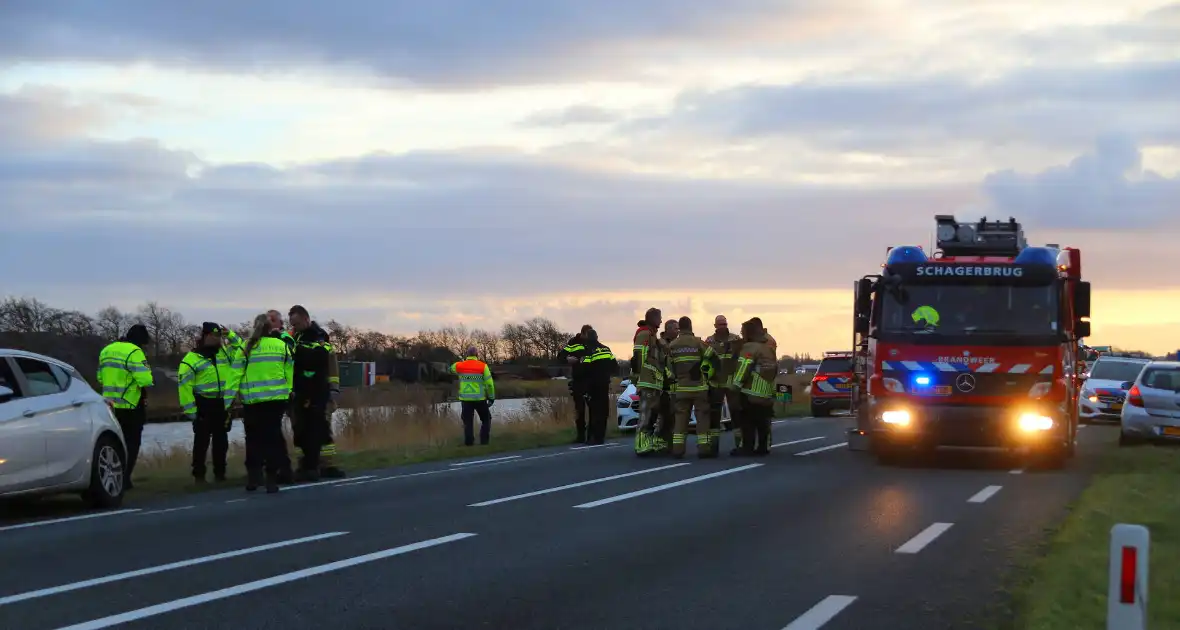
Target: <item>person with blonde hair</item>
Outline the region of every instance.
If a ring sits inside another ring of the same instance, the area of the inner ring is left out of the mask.
[[[274,329],[266,313],[255,316],[252,332],[242,351],[242,369],[238,393],[243,404],[246,445],[247,491],[255,491],[265,478],[266,493],[279,492],[279,477],[286,459],[286,445],[282,430],[282,419],[291,394],[294,377],[294,358],[290,347]]]

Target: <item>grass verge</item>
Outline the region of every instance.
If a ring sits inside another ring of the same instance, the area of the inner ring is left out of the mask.
[[[1149,588],[1149,628],[1180,628],[1180,544],[1180,451],[1174,448],[1155,446],[1120,448],[1113,445],[1094,455],[1096,471],[1090,485],[1073,505],[1068,516],[1051,538],[1043,557],[1031,563],[1031,570],[1016,587],[1016,628],[1032,630],[1100,630],[1105,627],[1110,529],[1117,523],[1141,524],[1151,530],[1151,568]]]
[[[335,439],[339,452],[335,462],[349,472],[431,461],[558,445],[572,441],[574,409],[570,397],[529,399],[519,411],[498,413],[494,406],[490,445],[468,447],[463,444],[462,424],[457,414],[446,407],[436,406],[434,393],[416,386],[393,386],[379,390],[385,395],[377,399],[371,392],[345,396],[336,415]],[[223,484],[197,485],[191,475],[191,447],[190,443],[144,457],[137,465],[134,477],[135,490],[127,496],[129,502],[155,496],[202,491],[207,489],[245,484],[244,447],[232,442],[228,459],[229,479]],[[609,435],[613,436],[617,421],[612,413],[608,419]]]

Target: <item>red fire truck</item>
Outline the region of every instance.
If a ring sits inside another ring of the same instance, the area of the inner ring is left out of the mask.
[[[854,315],[855,376],[851,406],[858,426],[850,431],[849,444],[853,450],[870,450],[884,463],[941,447],[982,447],[1019,449],[1047,467],[1060,467],[1074,454],[1081,375],[1078,371],[1079,340],[1090,335],[1090,284],[1081,280],[1081,254],[1077,248],[1027,246],[1021,226],[1015,219],[960,224],[953,216],[937,215],[937,249],[929,257],[920,246],[889,247],[880,275],[867,276],[856,283]]]

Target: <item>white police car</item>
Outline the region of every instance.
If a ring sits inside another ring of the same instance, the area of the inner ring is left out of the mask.
[[[618,398],[617,405],[618,429],[623,432],[629,432],[637,429],[639,422],[639,399],[637,388],[628,380],[624,380],[619,384],[625,389]],[[732,423],[727,402],[723,405],[722,414],[722,429],[728,431],[732,429]],[[695,411],[690,419],[689,428],[690,432],[695,432],[696,422]]]
[[[1136,381],[1145,367],[1150,363],[1149,359],[1130,357],[1103,355],[1094,362],[1084,383],[1079,402],[1079,418],[1083,421],[1099,421],[1120,422],[1123,408],[1130,385]]]

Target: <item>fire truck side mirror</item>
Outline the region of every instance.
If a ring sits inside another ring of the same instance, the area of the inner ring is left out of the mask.
[[[867,335],[870,330],[870,322],[868,317],[859,315],[855,317],[854,332],[859,335]]]
[[[1089,321],[1077,321],[1075,324],[1075,333],[1078,338],[1083,338],[1091,336],[1091,326]]]
[[[868,278],[863,278],[858,281],[856,294],[855,313],[858,319],[863,318],[867,321],[870,315],[872,304],[873,281]]]
[[[1078,282],[1074,288],[1073,297],[1073,303],[1074,317],[1078,319],[1082,319],[1090,317],[1091,313],[1091,286],[1089,282]],[[1080,337],[1089,335],[1078,335]]]

